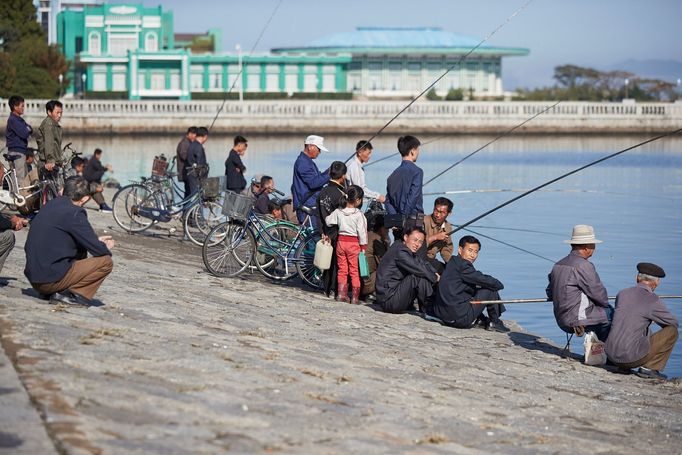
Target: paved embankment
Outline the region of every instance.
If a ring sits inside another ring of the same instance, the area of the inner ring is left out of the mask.
[[[112,216],[88,212],[98,231],[113,233],[117,242],[114,272],[98,293],[103,306],[87,308],[52,306],[38,299],[22,275],[25,232],[17,234],[17,245],[2,273],[13,278],[3,289],[0,301],[0,330],[3,345],[36,409],[32,414],[25,395],[6,401],[1,394],[20,393],[16,380],[4,383],[8,366],[0,366],[0,422],[0,441],[15,441],[6,453],[44,453],[45,431],[56,450],[65,453],[272,453],[571,453],[588,450],[592,453],[681,453],[682,385],[678,382],[654,383],[561,358],[559,349],[515,326],[511,334],[446,328],[411,315],[387,315],[370,307],[339,304],[291,284],[275,285],[256,276],[221,280],[204,272],[198,248],[181,242],[180,232],[169,236],[127,235],[114,227]],[[26,421],[24,426],[10,420],[15,416]],[[44,428],[36,423],[40,413]]]

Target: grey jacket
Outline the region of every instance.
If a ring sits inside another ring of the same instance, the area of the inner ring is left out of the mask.
[[[662,327],[669,326],[679,327],[679,323],[656,294],[645,285],[639,284],[637,286],[625,289],[619,292],[616,299],[614,316],[611,329],[606,342],[606,353],[611,362],[624,364],[636,362],[646,357],[650,350],[649,331],[650,324],[654,322]]]
[[[578,254],[572,251],[569,255],[556,263],[548,277],[549,283],[546,289],[547,297],[553,301],[554,313],[557,323],[561,329],[569,333],[573,333],[573,327],[594,325],[608,322],[605,310],[608,305],[608,297],[607,292],[599,277],[593,264]]]

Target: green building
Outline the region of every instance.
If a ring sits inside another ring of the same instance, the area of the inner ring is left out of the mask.
[[[457,61],[479,43],[477,39],[448,32],[435,28],[360,28],[353,32],[333,34],[316,40],[304,47],[274,49],[267,54],[220,53],[222,37],[219,30],[209,30],[206,35],[173,34],[173,12],[138,4],[84,6],[82,11],[62,11],[57,19],[57,40],[67,58],[74,62],[69,79],[73,82],[66,93],[74,96],[115,97],[133,99],[164,99],[219,98],[234,85],[233,93],[277,93],[284,97],[299,93],[351,93],[355,96],[388,98],[415,96],[452,65],[456,66],[435,88],[441,96],[451,89],[462,89],[479,96],[502,96],[501,60],[503,56],[528,55],[528,49],[480,46],[461,63]]]

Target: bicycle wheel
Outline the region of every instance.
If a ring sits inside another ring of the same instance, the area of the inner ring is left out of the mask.
[[[251,230],[246,226],[229,222],[225,222],[216,226],[207,234],[202,247],[202,257],[207,270],[212,274],[219,277],[233,277],[238,275],[250,265],[254,254],[255,241]]]
[[[260,272],[267,277],[274,280],[287,280],[296,275],[297,271],[295,264],[295,253],[301,238],[299,231],[288,223],[276,223],[267,227],[259,234],[254,259],[256,265]]]
[[[120,189],[114,196],[112,203],[112,208],[114,220],[120,227],[129,232],[140,232],[150,227],[155,222],[151,219],[139,216],[139,208],[144,207],[153,208],[158,206],[154,192],[146,186],[138,184],[131,184]]]
[[[2,181],[2,186],[0,189],[1,190],[8,192],[3,195],[9,201],[13,199],[12,195],[16,194],[17,190],[15,187],[14,182],[12,178],[12,174],[4,173]],[[0,211],[8,207],[12,210],[16,209],[15,205],[5,202],[0,201]]]
[[[202,201],[188,210],[183,220],[183,226],[184,232],[191,242],[200,246],[202,245],[206,236],[212,228],[227,220],[226,216],[222,214],[222,206],[212,201]]]
[[[321,239],[321,235],[316,231],[309,231],[301,241],[295,254],[295,261],[298,274],[303,282],[315,289],[323,289],[322,276],[322,271],[315,266],[313,262],[314,261],[315,249],[317,242]]]

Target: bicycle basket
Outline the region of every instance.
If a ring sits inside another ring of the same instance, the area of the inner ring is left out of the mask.
[[[223,190],[225,186],[225,176],[219,176],[217,177],[210,177],[203,180],[201,185],[203,192],[203,197],[206,199],[216,199],[220,194],[221,190]]]
[[[234,219],[245,220],[248,216],[250,211],[254,204],[254,200],[251,196],[246,196],[230,191],[226,191],[224,198],[223,209],[222,211],[224,215]]]
[[[166,173],[168,166],[168,162],[165,157],[166,156],[160,155],[162,156],[156,156],[153,161],[152,172],[152,177],[164,177]]]

